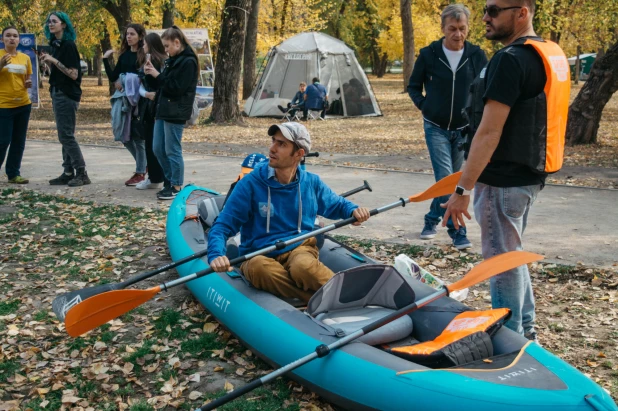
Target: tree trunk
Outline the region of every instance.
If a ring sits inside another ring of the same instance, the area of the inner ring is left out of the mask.
[[[588,79],[571,105],[569,111],[566,135],[566,139],[568,146],[597,143],[597,134],[604,107],[618,89],[618,53],[618,42],[607,51],[603,57],[595,60]]]
[[[256,75],[256,51],[257,45],[258,23],[260,0],[251,0],[251,9],[248,18],[245,39],[243,66],[243,94],[242,98],[245,100],[251,95]]]
[[[574,82],[576,86],[579,82],[580,75],[581,71],[581,61],[580,56],[581,52],[581,48],[578,44],[577,49],[577,53],[575,65]]]
[[[168,0],[163,4],[163,9],[162,28],[166,29],[171,27],[174,23],[175,0]]]
[[[97,77],[98,81],[97,82],[98,87],[103,85],[102,76],[102,71],[101,67],[102,61],[102,52],[101,47],[99,44],[95,49],[95,55],[93,60],[94,62],[93,75]]]
[[[87,74],[88,76],[92,76],[93,74],[93,63],[92,59],[88,59],[86,60],[87,66]]]
[[[403,80],[404,92],[406,92],[409,80],[413,70],[415,54],[414,29],[412,17],[411,0],[400,0],[400,13],[402,22],[403,44],[404,49],[403,68]]]
[[[341,24],[341,20],[343,17],[345,13],[346,7],[346,0],[341,0],[341,5],[339,11],[337,15],[334,29],[333,33],[335,38],[340,39]]]
[[[118,26],[119,32],[122,36],[127,25],[132,22],[131,13],[130,0],[104,0],[102,3],[103,8],[105,8],[112,16],[115,20]]]
[[[373,65],[372,69],[373,73],[379,78],[381,78],[385,75],[388,64],[388,56],[384,52],[380,58],[377,47],[373,49]]]
[[[246,24],[245,10],[249,9],[251,0],[226,0],[221,28],[217,59],[215,69],[214,98],[211,119],[216,123],[235,121],[241,121],[241,113],[238,100],[238,91],[244,44]]]
[[[286,20],[287,11],[289,3],[289,0],[283,0],[283,2],[281,14],[281,25],[280,32],[282,37],[285,36]]]
[[[101,50],[108,50],[112,48],[111,41],[109,33],[105,27],[104,32],[104,36],[100,43]],[[108,60],[109,64],[112,70],[114,69],[115,65],[113,55],[108,58]],[[108,86],[109,86],[109,93],[110,97],[114,93],[115,89],[114,85],[111,81]],[[99,85],[103,85],[101,80]]]

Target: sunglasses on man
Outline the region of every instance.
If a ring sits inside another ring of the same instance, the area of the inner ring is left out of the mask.
[[[483,10],[485,14],[492,18],[496,18],[503,11],[511,9],[518,9],[523,7],[521,6],[515,6],[502,8],[495,5],[490,5],[492,6],[485,6]]]

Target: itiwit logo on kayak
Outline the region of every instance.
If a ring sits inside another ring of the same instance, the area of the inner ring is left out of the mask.
[[[207,293],[207,299],[208,299],[214,303],[216,307],[220,309],[225,313],[230,303],[230,301],[228,300],[221,294],[211,287],[209,287]]]

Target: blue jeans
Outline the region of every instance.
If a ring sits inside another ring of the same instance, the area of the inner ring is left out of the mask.
[[[438,181],[447,176],[460,170],[462,166],[464,158],[464,152],[459,150],[459,146],[464,140],[461,131],[451,131],[445,130],[425,120],[424,125],[425,137],[436,181]],[[446,210],[439,205],[449,201],[450,195],[434,198],[430,206],[430,211],[425,216],[425,222],[436,225],[441,221],[444,216]],[[450,217],[447,224],[449,235],[453,236],[456,231]],[[463,234],[466,234],[466,228],[462,226]]]
[[[184,128],[184,124],[177,124],[157,119],[155,123],[153,141],[153,150],[163,170],[165,178],[173,186],[182,186],[184,181],[184,163],[182,155],[181,139]]]
[[[522,238],[527,222],[528,214],[532,205],[541,189],[541,185],[502,188],[490,186],[480,183],[476,183],[474,193],[474,209],[475,217],[481,228],[482,255],[486,259],[509,251],[522,250]],[[523,265],[515,269],[507,271],[497,276],[492,277],[490,281],[492,302],[493,308],[509,308],[512,312],[512,316],[505,325],[509,328],[528,337],[535,337],[535,302],[529,273],[527,265]]]
[[[8,149],[8,156],[5,168],[6,174],[10,180],[20,175],[20,169],[26,142],[26,138],[29,120],[31,112],[31,104],[26,105],[14,108],[0,108],[0,167],[2,166]]]
[[[124,143],[124,145],[134,158],[136,162],[136,173],[145,174],[147,165],[146,151],[145,140],[137,138],[132,138],[128,142]]]

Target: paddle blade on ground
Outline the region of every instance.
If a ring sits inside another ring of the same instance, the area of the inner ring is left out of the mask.
[[[409,202],[421,202],[426,200],[435,198],[447,195],[453,194],[458,183],[460,179],[462,173],[461,171],[452,174],[443,178],[433,185],[428,189],[423,192],[414,195],[409,197]]]
[[[97,286],[90,287],[62,294],[55,298],[52,303],[52,309],[57,318],[61,321],[64,321],[67,312],[73,307],[85,300],[93,296],[118,289],[119,285],[117,284],[105,284]]]
[[[72,307],[67,313],[65,319],[65,326],[68,334],[74,337],[81,335],[118,317],[124,314],[149,300],[161,290],[160,285],[146,290],[117,290],[108,292],[94,296]]]
[[[518,267],[522,265],[542,260],[544,257],[541,255],[524,251],[510,251],[512,252],[503,253],[485,260],[481,263],[472,269],[460,280],[447,286],[448,291],[451,292],[464,289],[484,281],[494,276],[504,272]]]

